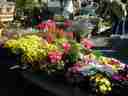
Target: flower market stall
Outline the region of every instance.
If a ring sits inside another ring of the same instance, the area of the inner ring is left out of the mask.
[[[70,20],[61,15],[55,15],[47,20],[43,21],[41,14],[36,14],[36,18],[30,16],[29,20],[31,24],[31,28],[25,29],[20,28],[24,27],[20,21],[20,25],[14,24],[18,26],[11,33],[9,29],[4,30],[0,39],[0,48],[1,54],[7,55],[9,59],[7,63],[10,63],[9,68],[12,71],[16,69],[24,79],[26,79],[30,82],[38,86],[42,89],[48,90],[57,96],[99,96],[121,96],[121,94],[127,92],[128,86],[128,72],[127,57],[123,57],[120,53],[117,57],[118,51],[118,47],[114,49],[100,50],[97,49],[98,44],[95,44],[96,40],[92,41],[93,35],[97,36],[103,32],[106,32],[106,30],[110,29],[112,25],[110,20],[104,20],[104,17],[99,17],[96,13],[97,7],[103,7],[97,4],[100,2],[96,3],[92,0],[89,2],[89,0],[85,8],[80,9],[79,10],[80,6],[76,5],[76,13],[83,15],[75,16],[74,20]],[[80,0],[74,1],[73,5]],[[37,19],[38,23],[33,21]],[[110,38],[110,33],[107,37]],[[122,96],[127,96],[126,94]],[[12,23],[11,27],[13,27]],[[101,40],[101,38],[100,41],[105,42]]]
[[[73,86],[78,89],[81,90],[88,90],[93,93],[99,95],[104,95],[111,94],[111,93],[116,85],[116,83],[120,85],[120,86],[124,86],[123,82],[124,84],[128,79],[127,75],[128,71],[127,72],[128,67],[127,65],[121,62],[116,59],[104,56],[100,51],[97,51],[90,49],[94,47],[94,45],[90,40],[86,38],[82,38],[79,43],[75,40],[73,39],[73,35],[67,34],[61,29],[58,28],[54,22],[49,21],[47,21],[52,23],[47,23],[47,25],[43,24],[38,25],[37,27],[39,28],[43,28],[43,34],[36,33],[34,34],[28,34],[22,35],[19,37],[14,37],[9,39],[3,44],[3,48],[7,49],[7,50],[10,55],[15,55],[17,64],[22,70],[21,73],[28,73],[28,76],[32,74],[37,74],[37,77],[40,73],[40,78],[45,78],[47,77],[44,82],[47,80],[55,81],[59,82],[58,81],[62,82],[62,86],[65,82],[68,85]],[[61,95],[58,96],[64,96],[66,95],[62,95],[62,93],[57,93]],[[54,87],[57,85],[50,85],[48,86]],[[75,91],[75,89],[73,88],[72,95]],[[45,85],[40,81],[41,84]],[[15,66],[11,68],[15,68]],[[42,81],[43,82],[43,79],[41,79]]]

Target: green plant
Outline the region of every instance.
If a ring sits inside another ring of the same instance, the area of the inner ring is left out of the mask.
[[[102,56],[103,56],[103,52],[102,54],[99,50],[95,50],[91,52],[97,57],[95,58],[99,59],[101,55]]]

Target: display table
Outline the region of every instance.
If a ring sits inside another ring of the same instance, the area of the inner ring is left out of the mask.
[[[27,71],[21,71],[21,76],[26,80],[37,86],[39,86],[42,90],[46,90],[51,93],[56,95],[57,96],[94,96],[85,89],[86,90],[82,90],[77,86],[72,84],[66,83],[68,82],[58,81],[60,80],[56,81],[55,81],[42,74],[38,74],[33,72]],[[120,58],[122,62],[126,63],[127,61],[125,57],[121,56],[118,56],[120,55],[116,52],[109,50],[100,50],[107,56],[113,57],[117,58],[116,57]],[[115,95],[114,95],[115,93],[111,96],[117,96],[117,94]],[[122,93],[118,93],[118,96],[120,94]],[[127,92],[126,90],[125,92]]]
[[[80,90],[80,89],[76,84],[72,84],[62,81],[56,80],[58,81],[54,80],[53,80],[49,78],[47,78],[49,77],[45,75],[41,73],[42,74],[33,73],[35,72],[25,71],[18,71],[15,73],[20,72],[17,74],[22,76],[20,77],[24,78],[19,80],[26,80],[33,85],[38,86],[41,90],[42,88],[42,93],[44,89],[45,90],[46,90],[50,93],[55,94],[55,96],[94,96],[85,89],[86,90]],[[113,57],[118,59],[127,64],[128,62],[127,57],[121,56],[118,52],[111,50],[106,49],[108,48],[98,48],[93,50],[99,50],[107,56],[109,57]],[[15,59],[14,61],[12,60],[16,58],[15,57],[13,58],[8,57],[8,59],[6,55],[7,55],[7,51],[3,49],[3,51],[1,48],[0,52],[1,50],[1,55],[0,55],[3,60],[2,59],[4,66],[11,66],[15,64],[16,64]],[[126,93],[127,91],[127,87],[125,91],[124,89],[120,90],[121,89],[115,89],[116,92],[121,92],[116,95],[111,95],[114,96],[122,96],[118,94],[124,93],[124,90]],[[2,58],[6,58],[6,60],[4,59]],[[123,95],[124,96],[128,96],[127,95]],[[2,67],[1,67],[2,69],[4,68]],[[32,89],[31,91],[33,91]],[[122,90],[123,90],[123,91],[122,93]],[[116,91],[117,90],[119,91]]]
[[[52,93],[56,95],[54,96],[90,96],[89,93],[86,92],[86,89],[85,92],[84,92],[77,87],[78,86],[73,86],[69,84],[62,82],[57,82],[49,79],[40,74],[35,74],[31,72],[30,72],[25,71],[21,72],[22,77],[32,83],[36,85],[37,86],[38,86],[43,90],[47,90],[47,91]]]

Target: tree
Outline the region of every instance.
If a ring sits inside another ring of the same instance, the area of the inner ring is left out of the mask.
[[[16,0],[16,7],[19,8],[24,8],[33,9],[35,7],[40,7],[41,4],[43,7],[43,3],[46,3],[46,0]]]
[[[34,13],[33,12],[35,8],[35,7],[39,9],[39,10],[46,5],[45,2],[46,4],[46,0],[16,0],[16,4],[17,14],[19,14],[19,16],[27,14],[25,15],[29,16],[27,15],[33,15],[30,13]]]
[[[25,7],[25,4],[26,0],[16,0],[16,8],[21,8],[21,9]]]

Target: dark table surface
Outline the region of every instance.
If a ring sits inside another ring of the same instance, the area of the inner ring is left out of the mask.
[[[49,79],[42,76],[44,75],[39,74],[35,74],[31,72],[23,71],[22,70],[21,74],[23,77],[32,83],[33,83],[40,87],[41,89],[46,90],[47,90],[52,93],[56,95],[54,96],[90,96],[91,94],[85,90],[85,91],[80,90],[79,87],[75,86],[71,86],[73,85],[67,83],[54,81],[51,79]]]

